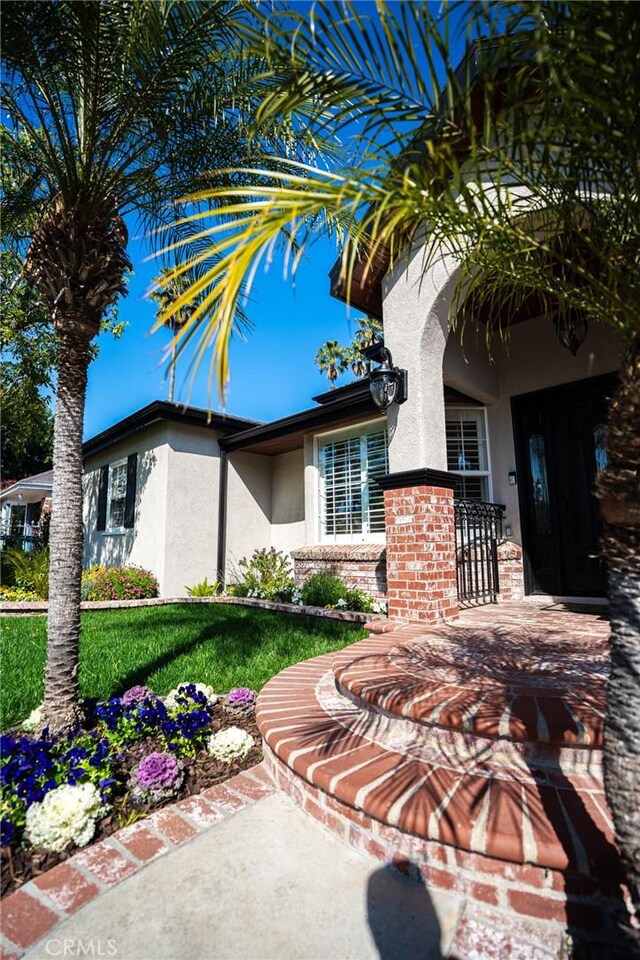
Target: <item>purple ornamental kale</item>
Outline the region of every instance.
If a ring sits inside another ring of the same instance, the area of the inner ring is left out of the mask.
[[[152,792],[169,789],[174,790],[178,788],[182,780],[182,766],[174,755],[155,752],[148,755],[138,764],[133,773],[135,785]]]
[[[247,712],[251,710],[255,707],[257,696],[256,692],[248,688],[234,688],[228,694],[226,698],[225,705],[226,709],[233,712]]]
[[[123,705],[128,706],[154,696],[153,692],[145,686],[141,685],[135,685],[123,693],[121,698]]]
[[[227,701],[230,706],[251,706],[255,704],[257,696],[256,692],[248,688],[234,688],[228,693]]]

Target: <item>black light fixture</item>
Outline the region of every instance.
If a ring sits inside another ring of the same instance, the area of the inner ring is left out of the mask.
[[[407,371],[393,366],[391,352],[381,343],[377,343],[361,351],[363,355],[368,361],[377,362],[381,365],[369,372],[370,391],[374,404],[384,414],[392,403],[403,404],[407,398],[408,375]]]
[[[557,336],[561,345],[567,349],[575,356],[578,350],[585,340],[588,330],[588,322],[585,316],[579,313],[573,308],[564,306],[560,308],[553,320]]]

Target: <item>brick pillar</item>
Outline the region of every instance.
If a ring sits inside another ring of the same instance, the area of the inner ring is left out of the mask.
[[[386,475],[378,480],[384,491],[385,505],[388,607],[388,616],[407,620],[434,622],[455,616],[458,611],[453,494],[456,478],[446,472],[422,469]]]
[[[504,540],[497,545],[497,554],[499,577],[499,601],[518,601],[524,599],[524,576],[523,569],[522,548],[512,541]]]

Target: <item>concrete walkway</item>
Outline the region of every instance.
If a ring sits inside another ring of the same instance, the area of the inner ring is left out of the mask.
[[[58,925],[24,955],[31,960],[67,956],[113,957],[117,960],[206,960],[218,958],[253,960],[308,958],[323,960],[382,958],[386,960],[435,960],[448,955],[464,909],[460,895],[431,892],[341,843],[281,794],[271,794],[207,830],[105,892]]]

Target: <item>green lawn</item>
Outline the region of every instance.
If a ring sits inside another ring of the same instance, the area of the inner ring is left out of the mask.
[[[109,611],[83,614],[80,650],[80,696],[103,699],[120,694],[134,684],[146,684],[159,694],[164,694],[183,681],[206,682],[223,693],[236,685],[260,689],[268,679],[290,664],[343,647],[366,635],[358,625],[325,619],[283,614],[234,605],[185,604]],[[0,694],[0,730],[10,727],[26,717],[42,700],[46,636],[46,617],[1,617],[0,624],[0,652],[2,671]]]

